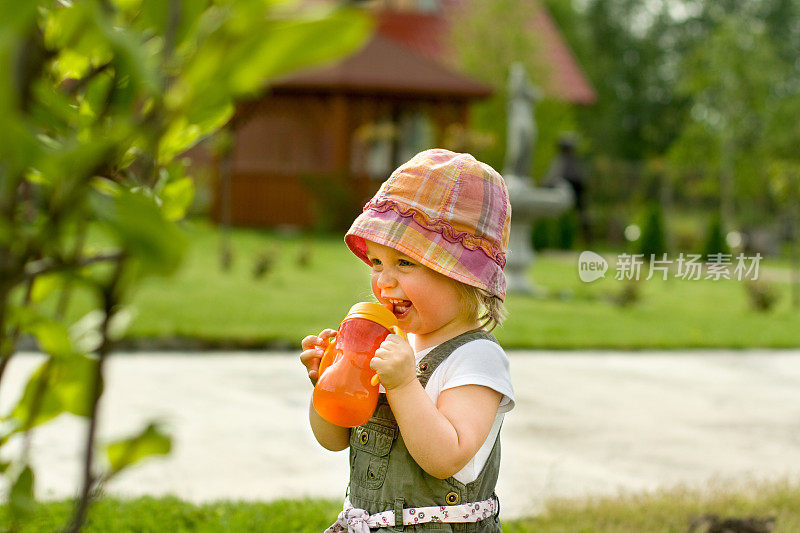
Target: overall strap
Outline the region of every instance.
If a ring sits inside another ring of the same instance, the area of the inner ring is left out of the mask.
[[[490,340],[499,344],[493,335],[481,329],[476,329],[461,334],[437,346],[421,359],[417,366],[417,375],[421,384],[424,388],[435,369],[453,352],[458,348],[463,345],[474,340],[483,339]]]

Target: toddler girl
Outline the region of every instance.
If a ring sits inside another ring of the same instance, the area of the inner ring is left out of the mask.
[[[350,449],[350,485],[341,515],[327,532],[411,531],[500,532],[499,505],[494,491],[498,475],[500,454],[499,433],[504,415],[514,404],[507,356],[489,332],[504,320],[505,275],[502,271],[509,237],[511,212],[505,183],[496,171],[468,155],[435,148],[418,154],[392,174],[354,222],[344,239],[350,250],[372,268],[371,285],[375,298],[394,313],[409,339],[389,334],[370,362],[381,382],[378,406],[366,425],[350,429],[328,423],[310,406],[310,423],[316,439],[328,450]],[[329,330],[303,338],[301,359],[312,382],[316,383],[322,348],[336,331]]]

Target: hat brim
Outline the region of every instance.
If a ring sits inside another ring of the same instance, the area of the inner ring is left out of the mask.
[[[372,265],[366,254],[366,240],[393,248],[433,270],[462,283],[483,289],[504,300],[506,292],[506,279],[501,267],[487,256],[481,248],[471,249],[464,246],[462,242],[449,240],[442,232],[438,232],[419,223],[414,216],[405,216],[393,210],[381,211],[369,208],[357,217],[345,237],[345,242],[352,252],[366,263]]]

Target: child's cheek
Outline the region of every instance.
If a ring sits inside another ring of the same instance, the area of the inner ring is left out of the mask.
[[[371,288],[374,296],[379,300],[380,292],[377,285],[377,275],[373,274],[371,277]]]

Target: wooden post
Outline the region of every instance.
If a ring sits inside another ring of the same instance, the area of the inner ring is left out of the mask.
[[[447,133],[447,128],[449,124],[447,117],[447,113],[446,109],[447,105],[446,101],[441,101],[433,100],[429,108],[428,108],[436,127],[437,133],[435,141],[436,146],[443,146]]]
[[[350,167],[350,156],[351,134],[348,127],[348,103],[347,96],[343,94],[334,94],[331,101],[331,111],[333,138],[333,167],[337,173],[347,172]]]
[[[458,107],[456,112],[460,122],[466,131],[470,128],[470,120],[469,107],[466,101],[460,99],[455,105]]]

